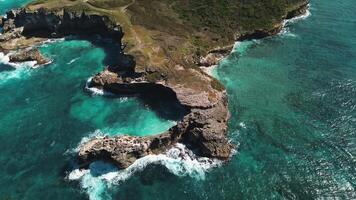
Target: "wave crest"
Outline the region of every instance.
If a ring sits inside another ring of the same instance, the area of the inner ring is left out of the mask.
[[[107,195],[106,193],[107,189],[114,185],[118,185],[127,180],[135,174],[144,171],[147,166],[155,164],[163,166],[171,173],[177,176],[188,176],[200,180],[204,180],[206,172],[213,168],[221,165],[223,161],[197,156],[183,144],[178,143],[164,153],[165,154],[151,155],[146,156],[137,160],[128,168],[120,170],[114,165],[100,161],[94,162],[90,164],[89,169],[82,169],[76,168],[68,174],[67,179],[71,181],[79,181],[83,190],[88,194],[89,198],[94,200],[103,199],[103,195],[107,200]],[[90,137],[102,137],[101,133],[95,133],[98,135]],[[84,138],[81,142],[87,141],[88,138]]]
[[[297,22],[301,20],[304,20],[311,16],[310,8],[310,4],[309,7],[304,15],[297,16],[293,18],[289,19],[283,21],[283,28],[281,32],[278,34],[281,35],[289,36],[293,37],[297,37],[297,35],[292,33],[291,32],[288,26],[289,25]]]
[[[106,91],[104,89],[100,89],[95,87],[89,87],[90,82],[92,81],[93,77],[90,77],[87,81],[85,86],[85,90],[92,94],[92,95],[107,96],[114,96],[114,94]]]

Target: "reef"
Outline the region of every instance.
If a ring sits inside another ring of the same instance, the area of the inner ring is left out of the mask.
[[[198,16],[194,6],[203,1],[189,1],[185,5],[180,1],[171,0],[146,2],[142,0],[122,1],[105,0],[101,1],[93,0],[84,1],[80,0],[38,0],[24,8],[10,11],[0,21],[3,32],[0,38],[0,50],[6,53],[16,51],[11,61],[37,60],[40,64],[46,62],[37,50],[28,51],[29,47],[35,48],[40,43],[50,38],[57,38],[73,35],[85,36],[94,35],[99,35],[103,38],[108,38],[115,42],[119,48],[115,56],[116,62],[92,78],[89,87],[94,87],[122,96],[129,96],[134,95],[143,98],[166,98],[177,103],[186,110],[186,115],[173,127],[163,133],[148,137],[120,136],[96,138],[82,145],[78,154],[78,159],[82,167],[86,167],[95,160],[103,160],[112,162],[121,168],[126,168],[138,159],[151,154],[158,154],[165,151],[173,145],[179,142],[184,144],[198,155],[210,158],[215,158],[226,161],[230,159],[234,146],[229,140],[227,133],[227,125],[229,117],[227,92],[224,87],[214,78],[203,72],[200,67],[208,67],[216,64],[230,53],[236,40],[254,39],[268,36],[278,33],[281,29],[283,20],[305,13],[308,4],[307,0],[281,1],[278,7],[269,5],[263,11],[263,20],[245,13],[245,9],[250,9],[260,5],[258,0],[247,3],[243,1],[227,1],[226,5],[234,4],[225,11],[243,16],[245,20],[235,22],[235,18],[226,14],[221,16],[223,2],[212,5],[206,2],[207,10],[212,13],[208,18],[203,14],[206,10],[202,10]],[[223,18],[230,24],[221,27],[217,22]],[[206,19],[201,23],[196,22],[202,19]],[[251,18],[255,19],[248,25]],[[261,25],[261,21],[266,23]]]

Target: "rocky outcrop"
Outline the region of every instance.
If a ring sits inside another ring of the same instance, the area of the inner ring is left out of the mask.
[[[277,22],[272,28],[268,29],[258,29],[251,31],[239,33],[235,36],[237,41],[242,41],[246,40],[259,39],[275,35],[281,32],[281,31],[283,27],[283,23],[279,22]],[[306,1],[290,10],[283,16],[283,19],[289,19],[302,15],[306,13],[309,7],[309,0],[306,0]]]
[[[96,75],[92,80],[89,86],[100,88],[113,93],[123,95],[137,95],[143,98],[150,96],[154,98],[162,98],[173,99],[186,108],[188,114],[173,127],[166,132],[155,136],[141,137],[123,136],[98,138],[82,145],[78,157],[83,167],[95,160],[102,159],[114,162],[119,168],[124,168],[130,165],[136,160],[146,155],[165,152],[165,150],[178,142],[184,143],[198,155],[213,158],[217,158],[223,160],[229,160],[233,147],[226,137],[227,125],[229,114],[227,107],[227,97],[225,92],[218,93],[218,100],[215,102],[202,103],[200,96],[195,97],[184,89],[179,87],[170,87],[162,83],[149,83],[140,79],[132,79],[131,82],[127,82],[115,73],[106,70]]]
[[[95,34],[111,39],[120,47],[123,34],[120,25],[108,18],[107,16],[95,14],[88,14],[84,12],[76,12],[64,9],[53,10],[49,11],[45,9],[31,10],[20,8],[22,9],[11,10],[6,13],[6,17],[2,17],[0,21],[0,27],[2,27],[2,33],[0,36],[0,50],[6,53],[13,51],[19,52],[13,55],[13,61],[28,60],[35,60],[39,59],[39,63],[44,62],[44,59],[40,59],[39,52],[27,51],[28,46],[33,46],[42,42],[49,38],[58,38],[70,35],[89,36]],[[118,49],[118,60],[123,61],[120,63],[120,68],[115,67],[116,70],[125,69],[123,70],[134,71],[134,60],[131,56],[123,54],[121,49]],[[120,59],[121,57],[125,57],[125,59]]]
[[[150,154],[158,153],[162,152],[175,141],[171,134],[166,133],[158,136],[142,137],[123,136],[117,137],[106,137],[94,139],[88,142],[82,146],[78,154],[78,160],[82,167],[84,167],[96,160],[102,160],[111,162],[115,164],[120,168],[125,168],[129,167],[132,163],[138,159]]]
[[[306,14],[309,8],[309,1],[307,1],[302,4],[298,6],[290,11],[289,11],[285,17],[287,19],[289,19],[299,16]]]
[[[19,62],[36,61],[37,66],[38,65],[43,65],[49,63],[50,61],[43,56],[38,49],[28,49],[30,50],[26,50],[20,51],[14,54],[11,54],[9,57],[9,61],[12,62]]]
[[[0,20],[4,35],[21,29],[21,34],[27,36],[40,36],[48,38],[61,37],[68,35],[87,35],[98,34],[108,38],[113,38],[115,41],[120,42],[123,35],[120,25],[114,22],[104,15],[92,14],[88,14],[84,12],[72,12],[65,9],[61,9],[53,11],[48,11],[45,9],[40,9],[33,11],[24,8],[22,9],[12,10],[6,13],[7,17]]]

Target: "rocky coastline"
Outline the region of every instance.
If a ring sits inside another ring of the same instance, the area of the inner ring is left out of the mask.
[[[282,31],[284,25],[281,21],[280,23],[274,24],[273,28],[269,29],[258,29],[251,32],[247,32],[239,33],[236,36],[236,41],[240,41],[256,39],[260,39],[271,36],[276,35]],[[306,14],[307,11],[309,7],[309,1],[306,1],[300,5],[297,6],[293,9],[285,14],[282,18],[283,20],[287,20],[292,18]]]
[[[204,68],[213,66],[218,65],[219,62],[230,54],[234,46],[233,44],[228,46],[220,47],[216,48],[208,52],[207,55],[199,57],[199,58],[196,62],[197,65]],[[237,33],[235,37],[235,41],[244,41],[249,40],[260,39],[279,34],[282,30],[285,24],[282,21],[274,25],[272,29],[261,29],[248,32]],[[301,16],[306,14],[309,8],[309,1],[305,1],[304,3],[298,6],[292,10],[288,12],[281,19],[286,20]]]
[[[184,144],[198,155],[210,158],[215,158],[226,161],[230,159],[234,146],[228,139],[227,130],[227,124],[229,117],[227,93],[224,88],[213,78],[198,69],[186,69],[177,64],[173,68],[174,73],[189,73],[193,80],[200,84],[207,83],[202,90],[195,88],[194,82],[190,85],[185,85],[178,81],[167,77],[165,73],[147,67],[145,70],[137,69],[137,57],[127,54],[122,44],[124,32],[120,24],[105,16],[83,12],[79,13],[64,9],[59,9],[48,11],[43,9],[29,10],[25,8],[9,11],[6,18],[0,18],[0,25],[3,29],[3,33],[0,37],[0,51],[7,53],[17,51],[10,60],[18,62],[34,60],[41,64],[47,61],[36,49],[28,51],[28,48],[38,44],[50,38],[57,38],[72,35],[91,35],[95,34],[114,40],[121,48],[117,51],[118,65],[106,67],[104,71],[94,76],[89,86],[101,89],[122,96],[138,95],[142,98],[160,98],[165,97],[178,103],[187,110],[186,114],[176,125],[164,133],[145,137],[121,136],[96,138],[82,145],[78,154],[78,160],[81,167],[87,167],[92,161],[103,160],[114,163],[120,168],[126,168],[138,159],[151,154],[158,154],[164,152],[173,145],[179,142]],[[229,45],[211,50],[206,55],[198,57],[195,62],[197,66],[207,67],[218,64],[220,60],[229,55],[234,45]],[[248,33],[238,34],[236,40],[256,39],[276,34],[281,30],[283,22],[279,22],[273,30],[257,30]],[[308,4],[303,5],[288,13],[284,18],[291,18],[306,12]]]
[[[44,65],[49,63],[52,62],[45,57],[44,57],[38,49],[30,49],[26,50],[20,51],[10,55],[9,58],[9,62],[15,63],[19,63],[31,61],[36,61],[36,65]]]

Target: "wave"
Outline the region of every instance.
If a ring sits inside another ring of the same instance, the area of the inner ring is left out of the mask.
[[[43,47],[47,47],[48,45],[49,44],[50,44],[63,41],[67,39],[65,38],[50,38],[52,39],[48,39],[40,43],[38,46]]]
[[[73,59],[66,64],[70,65],[78,60],[80,57],[76,57],[78,58]]]
[[[101,89],[94,87],[89,87],[90,82],[92,81],[93,77],[90,77],[87,81],[85,86],[85,90],[92,94],[93,95],[108,96],[115,96],[115,94],[108,92],[103,89]]]
[[[100,130],[95,130],[94,132],[90,134],[86,137],[83,137],[77,146],[77,147],[70,149],[69,149],[63,153],[65,154],[63,155],[73,154],[78,153],[80,149],[81,146],[86,143],[93,139],[103,138],[106,134],[104,133]]]
[[[202,67],[199,69],[201,69],[207,74],[214,77],[215,72],[217,67],[219,66],[217,65],[211,65],[213,66],[206,67]]]
[[[36,61],[29,61],[25,62],[17,63],[10,62],[10,58],[8,57],[12,54],[10,53],[5,55],[4,53],[0,52],[0,63],[3,64],[11,66],[17,69],[18,68],[23,67],[27,67],[34,68],[37,63]]]
[[[122,170],[118,170],[114,165],[102,162],[102,161],[93,162],[89,167],[89,169],[75,169],[71,172],[69,174],[67,178],[70,180],[79,180],[80,178],[88,173],[94,174],[101,179],[109,181],[113,184],[118,184],[129,179],[133,175],[138,172],[143,171],[148,165],[157,164],[164,166],[173,174],[179,176],[189,176],[196,179],[201,180],[205,180],[205,173],[211,169],[219,166],[223,163],[220,160],[197,156],[189,149],[183,144],[177,142],[173,147],[162,154],[154,155],[149,155],[139,159],[135,161],[132,165],[127,168]],[[80,149],[79,148],[75,148],[76,152]],[[98,137],[102,137],[101,135]]]
[[[88,169],[83,169],[75,168],[65,177],[70,181],[79,181],[82,189],[85,191],[91,200],[110,199],[107,192],[110,187],[119,185],[134,175],[145,170],[147,166],[155,164],[163,166],[171,173],[179,177],[188,176],[200,180],[204,180],[206,172],[207,172],[213,168],[221,165],[223,161],[197,156],[183,144],[178,143],[162,154],[146,156],[137,160],[128,168],[120,170],[114,165],[100,161],[94,162],[90,165]],[[103,137],[102,132],[96,132],[95,134],[83,139],[79,145],[75,150],[78,151],[80,146],[89,139],[95,137]]]
[[[14,79],[18,79],[22,78],[30,72],[31,68],[33,68],[36,64],[36,62],[35,61],[20,63],[13,63],[9,62],[9,54],[5,55],[4,53],[0,52],[0,64],[7,66],[9,66],[10,69],[13,68],[13,70],[7,70],[0,72],[0,83],[3,83],[7,81],[8,80]]]
[[[246,129],[247,128],[245,123],[244,122],[240,122],[239,125],[241,128]]]
[[[297,35],[293,33],[292,34],[288,26],[289,25],[295,23],[301,20],[304,20],[311,16],[310,8],[310,4],[305,14],[289,19],[283,21],[283,28],[279,34],[280,35],[288,36],[293,37],[297,37]]]

